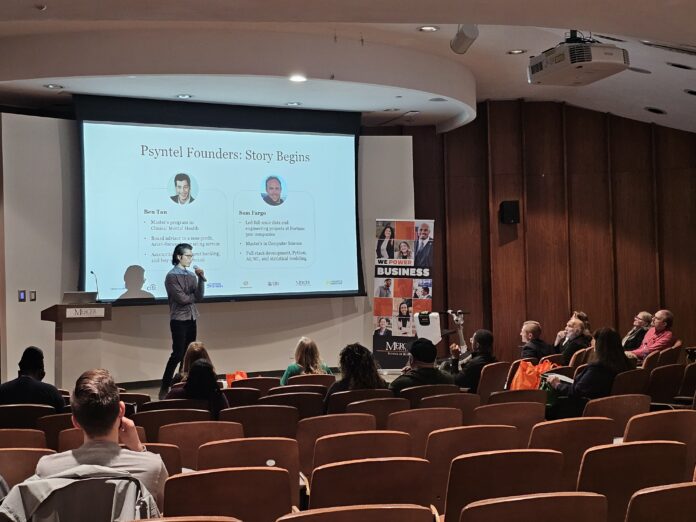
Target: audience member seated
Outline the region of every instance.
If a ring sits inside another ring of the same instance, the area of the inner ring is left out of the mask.
[[[575,352],[590,346],[592,337],[589,331],[590,326],[588,315],[580,311],[575,311],[567,323],[565,329],[558,332],[554,345],[555,352],[563,354],[563,365],[569,365],[572,357]]]
[[[318,348],[315,342],[311,339],[307,337],[301,337],[298,342],[295,352],[295,363],[288,366],[280,381],[280,385],[287,385],[289,377],[306,374],[332,374],[331,369],[325,364],[321,360]]]
[[[387,388],[387,384],[379,374],[377,365],[370,350],[358,343],[348,345],[342,349],[339,355],[339,363],[342,376],[341,380],[334,383],[329,389],[326,396],[326,405],[330,396],[335,393],[350,390]]]
[[[651,328],[646,333],[639,347],[625,354],[630,357],[642,360],[651,353],[671,347],[674,343],[674,337],[671,330],[673,322],[673,315],[671,311],[667,310],[660,310],[653,315]]]
[[[85,440],[83,445],[77,449],[42,457],[37,464],[36,473],[37,478],[45,478],[81,465],[98,465],[132,473],[157,500],[158,505],[162,506],[164,487],[168,474],[160,456],[149,452],[140,441],[133,421],[125,417],[125,404],[119,400],[118,388],[107,370],[96,369],[84,372],[78,379],[71,400],[73,425],[83,431]],[[119,446],[119,442],[125,445],[125,449]]]
[[[652,314],[646,311],[641,311],[634,317],[632,329],[625,336],[622,341],[623,350],[630,351],[639,348],[652,322]]]
[[[41,349],[31,346],[25,349],[19,363],[18,378],[0,385],[0,404],[44,404],[54,407],[57,413],[62,413],[65,403],[61,394],[55,386],[41,382],[45,375],[44,366],[44,357]]]
[[[214,419],[217,419],[221,410],[229,407],[227,400],[220,390],[217,381],[217,376],[211,362],[206,359],[199,359],[192,364],[186,380],[183,386],[172,388],[166,396],[165,399],[191,399],[204,401],[208,401],[208,407]]]
[[[555,353],[554,348],[543,341],[540,336],[542,332],[540,323],[536,321],[524,321],[520,334],[523,343],[521,354],[521,358],[534,358],[538,361],[543,357]]]
[[[452,363],[451,368],[454,375],[454,381],[457,386],[464,388],[468,388],[471,393],[476,393],[482,371],[484,366],[497,361],[493,354],[493,335],[489,330],[480,329],[475,332],[471,339],[472,349],[472,357],[459,368],[459,359],[461,348],[455,344],[450,345],[450,350],[452,357]]]
[[[605,397],[610,395],[614,379],[619,373],[632,369],[636,366],[625,356],[621,343],[621,338],[617,331],[610,328],[601,328],[594,333],[592,340],[594,352],[592,361],[582,370],[576,376],[572,384],[561,381],[559,377],[549,377],[547,381],[550,386],[567,399],[558,402],[552,409],[549,417],[558,418],[580,416],[587,400]]]
[[[397,396],[402,389],[414,386],[436,384],[452,384],[454,380],[452,376],[435,368],[435,362],[437,354],[437,350],[434,344],[428,339],[421,338],[413,342],[409,351],[409,357],[407,366],[402,370],[402,374],[389,384],[389,388]]]
[[[194,341],[189,344],[184,356],[180,372],[175,375],[172,380],[172,385],[186,381],[188,374],[193,363],[200,359],[204,359],[212,362],[203,342]]]

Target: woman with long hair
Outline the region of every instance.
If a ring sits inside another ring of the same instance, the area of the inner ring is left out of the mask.
[[[409,303],[404,299],[399,305],[398,311],[397,320],[400,324],[402,328],[406,328],[410,322],[411,316],[409,312]]]
[[[295,363],[289,365],[281,379],[281,385],[286,385],[289,378],[297,375],[308,374],[332,374],[330,368],[322,362],[317,345],[312,339],[303,336],[299,340],[295,350]]]
[[[412,251],[409,243],[405,241],[401,241],[398,246],[398,252],[396,257],[399,259],[412,259]]]
[[[372,389],[387,388],[387,384],[379,374],[378,367],[376,362],[370,350],[358,343],[348,345],[342,349],[339,355],[339,364],[342,376],[341,380],[333,384],[327,392],[325,404],[328,404],[328,397],[332,394],[337,392],[358,389]]]
[[[175,375],[172,381],[172,385],[186,381],[188,374],[193,363],[200,359],[204,359],[212,362],[203,342],[195,341],[189,344],[186,351],[183,359],[181,371]]]
[[[620,334],[611,328],[601,328],[594,332],[592,339],[593,352],[591,362],[576,375],[572,384],[560,381],[559,377],[550,377],[546,382],[561,395],[568,397],[568,401],[561,401],[562,405],[557,412],[556,418],[581,415],[585,404],[589,400],[609,396],[616,375],[633,368],[633,364],[625,355],[622,347]]]
[[[179,398],[207,401],[209,410],[214,419],[217,419],[220,411],[225,408],[229,407],[227,400],[221,392],[217,380],[217,376],[211,362],[206,359],[199,359],[192,364],[188,373],[188,376],[183,387],[173,388],[166,397],[169,399],[181,399]]]
[[[390,225],[386,225],[381,232],[377,242],[376,253],[377,259],[394,259],[394,228]]]

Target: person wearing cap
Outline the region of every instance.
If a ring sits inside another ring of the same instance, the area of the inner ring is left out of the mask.
[[[472,347],[472,356],[459,370],[459,359],[461,348],[455,344],[450,345],[450,350],[452,358],[451,370],[454,375],[454,383],[461,388],[468,388],[471,393],[476,393],[478,386],[482,369],[486,365],[497,361],[493,354],[493,335],[489,330],[479,329],[474,334],[470,340]]]
[[[435,362],[437,354],[437,350],[434,344],[428,339],[421,338],[413,342],[410,348],[408,364],[404,369],[402,375],[398,377],[390,383],[389,388],[396,396],[403,389],[414,386],[436,384],[451,384],[455,381],[452,376],[439,370],[435,366]]]
[[[63,397],[55,386],[41,382],[45,375],[44,366],[44,358],[42,350],[34,346],[30,346],[24,350],[19,366],[18,378],[0,385],[0,404],[45,404],[53,407],[57,413],[62,413],[65,405]]]
[[[622,340],[622,346],[624,350],[633,350],[640,347],[647,331],[650,328],[652,320],[652,314],[646,311],[641,311],[634,317],[632,330],[630,330]]]

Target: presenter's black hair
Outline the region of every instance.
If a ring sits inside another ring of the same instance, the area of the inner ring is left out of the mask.
[[[276,180],[281,187],[282,190],[282,183],[280,179],[276,176],[270,176],[266,178],[265,183],[266,188],[267,186],[269,181],[274,180]]]
[[[174,179],[174,183],[175,187],[178,181],[186,181],[189,187],[191,187],[191,183],[189,175],[185,173],[180,173],[176,174]]]
[[[191,250],[194,248],[190,244],[182,243],[175,246],[172,258],[172,265],[175,266],[179,264],[179,260],[177,256],[183,255],[186,249]]]

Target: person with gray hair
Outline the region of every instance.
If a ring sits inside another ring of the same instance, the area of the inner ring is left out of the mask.
[[[646,333],[640,345],[637,349],[625,352],[627,356],[642,360],[651,353],[671,347],[674,343],[674,336],[671,330],[673,323],[673,313],[669,310],[663,309],[655,313],[652,319],[651,327]]]
[[[622,345],[623,349],[628,351],[636,349],[640,346],[652,322],[652,314],[646,311],[641,311],[633,318],[633,328],[622,338]]]

